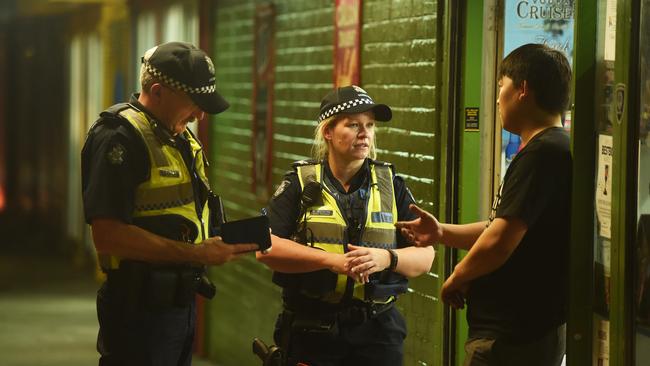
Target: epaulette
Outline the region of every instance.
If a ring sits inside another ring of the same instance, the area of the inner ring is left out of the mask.
[[[296,168],[302,166],[311,165],[315,165],[321,162],[315,159],[307,159],[305,160],[296,161],[291,164],[292,168]]]
[[[369,162],[372,164],[380,166],[385,166],[389,167],[394,171],[395,169],[393,164],[391,163],[377,160],[369,159]]]
[[[118,114],[122,111],[132,106],[128,103],[119,103],[114,105],[103,111],[99,114],[100,118],[97,119],[91,127],[90,130],[91,130],[100,125],[105,124],[116,126],[118,125],[131,126],[129,122]]]
[[[121,111],[131,107],[132,106],[128,103],[119,103],[110,107],[104,111],[100,113],[100,116],[103,117],[113,116],[117,116]]]

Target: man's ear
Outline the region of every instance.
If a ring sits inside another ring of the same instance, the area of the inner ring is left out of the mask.
[[[160,100],[162,92],[163,87],[162,86],[160,83],[154,83],[150,86],[149,93],[150,95],[158,100]]]
[[[530,95],[531,91],[528,85],[527,80],[523,80],[519,89],[519,95],[518,99],[521,100],[522,100],[528,96]]]

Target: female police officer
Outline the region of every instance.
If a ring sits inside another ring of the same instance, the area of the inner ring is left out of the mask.
[[[288,366],[302,363],[310,365],[402,365],[402,347],[406,332],[404,319],[393,305],[397,296],[407,290],[407,279],[428,272],[434,258],[434,249],[409,246],[395,230],[394,223],[399,220],[407,220],[414,215],[407,210],[413,199],[401,178],[394,175],[391,164],[373,160],[375,156],[375,121],[389,121],[393,114],[388,106],[374,103],[366,91],[357,86],[346,86],[332,91],[322,101],[314,145],[314,160],[295,162],[293,171],[287,174],[269,204],[268,213],[273,234],[273,250],[267,254],[258,253],[258,259],[274,270],[274,282],[283,287],[283,311],[276,322],[275,342],[285,350]]]

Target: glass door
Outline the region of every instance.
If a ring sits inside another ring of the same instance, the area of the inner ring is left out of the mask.
[[[639,72],[640,80],[639,85],[638,156],[637,212],[636,255],[635,279],[636,284],[635,299],[634,337],[635,343],[635,365],[650,365],[650,65],[650,19],[650,0],[642,0],[640,6],[639,61]]]

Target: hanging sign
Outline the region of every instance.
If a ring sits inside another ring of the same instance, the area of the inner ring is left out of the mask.
[[[336,0],[335,7],[334,37],[334,86],[358,85],[360,81],[360,31],[361,0]]]

